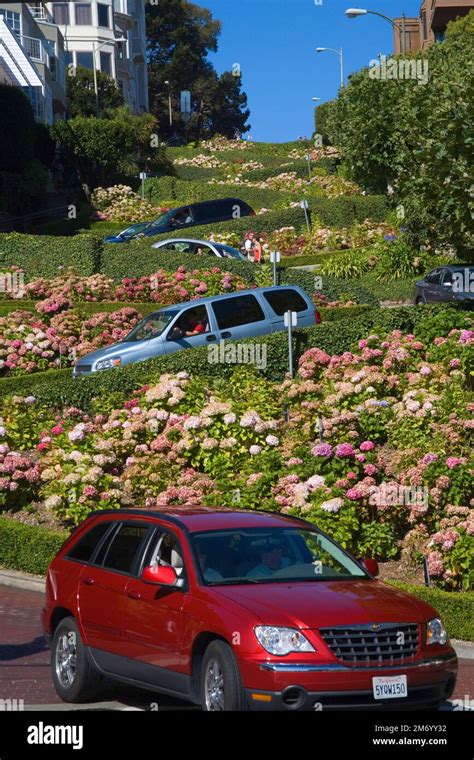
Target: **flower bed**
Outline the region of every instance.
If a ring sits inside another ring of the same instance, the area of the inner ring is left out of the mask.
[[[470,508],[472,473],[469,442],[474,405],[466,388],[467,362],[474,340],[473,331],[456,329],[425,343],[399,331],[361,340],[357,349],[333,356],[315,347],[300,358],[298,378],[276,386],[247,367],[234,372],[224,388],[218,382],[190,377],[187,372],[161,376],[159,381],[126,397],[119,393],[96,399],[89,414],[70,406],[59,413],[35,404],[34,398],[12,398],[3,405],[0,496],[5,509],[16,509],[21,504],[38,502],[65,525],[77,524],[90,510],[133,504],[166,506],[196,503],[271,509],[302,516],[314,522],[359,556],[371,554],[382,560],[402,555],[414,563],[427,556],[433,581],[446,589],[468,589],[474,527]],[[281,416],[282,402],[289,404],[289,422]],[[319,435],[318,417],[322,420],[323,440]]]

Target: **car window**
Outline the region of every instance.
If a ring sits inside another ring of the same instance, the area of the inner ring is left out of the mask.
[[[441,283],[443,284],[448,283],[452,284],[453,280],[453,275],[452,271],[448,270],[442,270],[441,275]]]
[[[302,296],[298,292],[293,289],[279,289],[277,290],[267,291],[263,293],[265,299],[270,305],[277,315],[282,316],[289,310],[299,312],[308,310],[308,305]]]
[[[101,522],[93,527],[80,538],[69,551],[66,556],[67,558],[72,559],[79,560],[83,562],[89,562],[96,548],[110,527],[111,522]]]
[[[263,311],[255,296],[251,295],[247,295],[219,300],[212,304],[212,307],[218,323],[219,329],[225,329],[264,320],[265,316]]]
[[[150,528],[148,525],[140,525],[122,524],[119,529],[115,534],[112,540],[103,562],[103,567],[108,569],[131,573],[135,557],[141,544]]]
[[[167,531],[158,530],[148,547],[143,560],[142,567],[158,565],[173,567],[179,579],[184,580],[186,575],[182,549],[179,541],[175,535]]]
[[[190,207],[185,207],[175,212],[172,216],[170,220],[170,225],[179,227],[187,225],[193,223],[194,217]]]
[[[434,270],[434,271],[427,275],[425,279],[426,282],[436,285],[440,283],[441,270]]]
[[[201,306],[191,307],[185,310],[176,321],[171,328],[167,336],[167,340],[177,340],[209,332],[209,321],[206,306],[202,305]]]
[[[193,250],[194,253],[198,255],[205,255],[214,254],[214,252],[208,245],[200,244],[195,244]]]
[[[211,221],[215,219],[219,216],[216,202],[207,202],[202,204],[198,204],[193,207],[193,211],[196,221],[201,222]]]

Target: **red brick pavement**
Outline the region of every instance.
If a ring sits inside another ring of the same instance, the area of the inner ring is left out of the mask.
[[[43,603],[43,595],[36,592],[0,585],[0,699],[24,699],[25,706],[32,705],[63,703],[56,694],[51,680],[50,669],[50,652],[43,639],[40,620],[40,614]],[[464,700],[465,695],[470,695],[470,699],[474,699],[474,660],[462,659],[460,663],[456,692],[452,697]]]

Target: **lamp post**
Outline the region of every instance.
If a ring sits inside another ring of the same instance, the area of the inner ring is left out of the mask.
[[[168,100],[169,120],[169,125],[171,128],[172,124],[172,106],[171,97],[170,82],[166,79],[164,83],[168,86]]]
[[[319,47],[315,49],[317,53],[328,51],[336,53],[339,57],[340,61],[340,79],[341,87],[344,87],[344,75],[343,56],[343,52],[342,48],[339,50],[327,47]]]
[[[393,19],[386,15],[379,12],[357,8],[350,8],[345,11],[345,15],[350,19],[369,14],[378,16],[389,22],[398,33],[400,49],[401,54],[405,54],[406,50],[405,18],[405,14],[403,14],[402,21],[402,25],[400,25]]]
[[[97,45],[95,41],[92,41],[93,63],[94,88],[95,96],[95,102],[96,118],[100,117],[99,116],[99,101],[98,86],[97,75],[96,58],[96,54],[102,46],[113,43],[113,42],[120,43],[127,42],[126,38],[122,37],[120,38],[116,38],[113,40],[107,40]]]

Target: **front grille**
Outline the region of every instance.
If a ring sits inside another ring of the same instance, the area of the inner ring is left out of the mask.
[[[336,627],[319,629],[321,635],[333,654],[340,660],[347,663],[368,664],[383,664],[409,660],[414,658],[418,650],[418,641],[419,633],[417,624],[406,624],[385,623],[381,624],[371,624],[347,627]]]
[[[75,369],[75,373],[78,374],[91,372],[92,368],[92,365],[87,365],[83,364],[81,365],[76,365]]]

